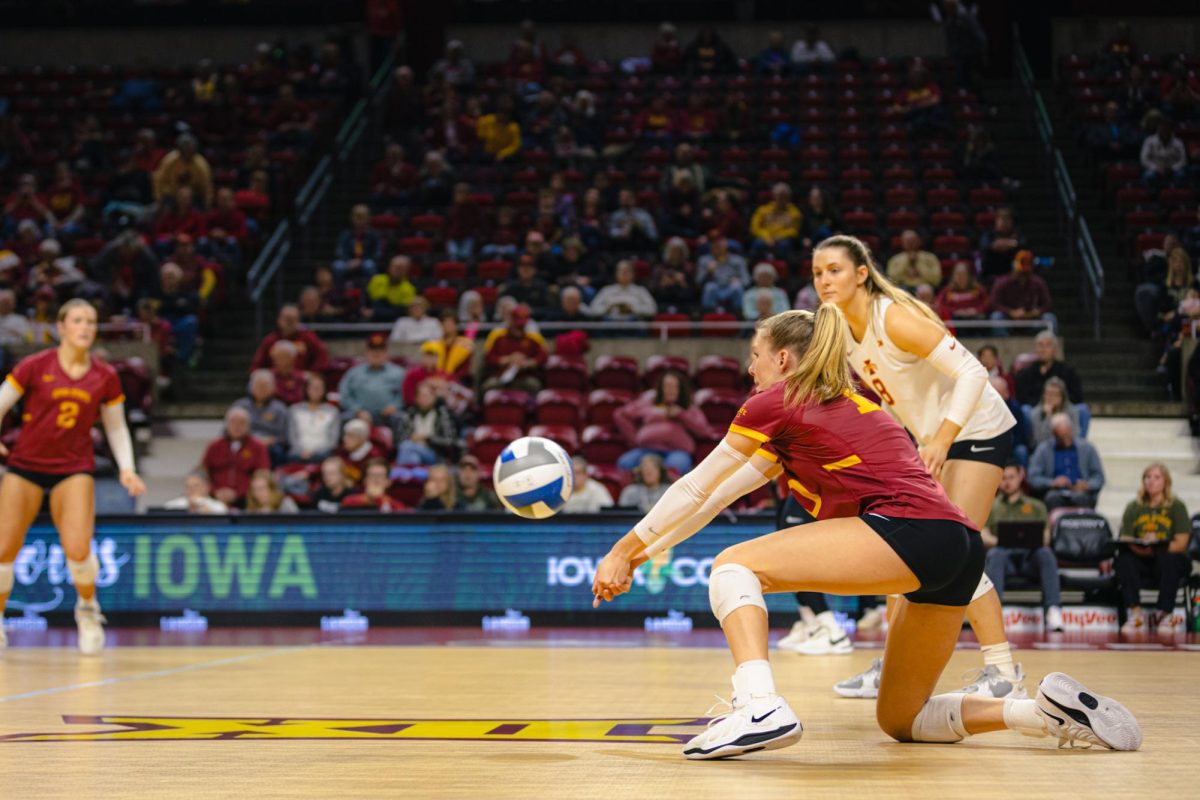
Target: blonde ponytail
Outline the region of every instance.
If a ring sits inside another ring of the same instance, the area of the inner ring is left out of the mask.
[[[840,310],[833,303],[823,303],[815,314],[802,310],[787,311],[762,320],[755,328],[774,348],[791,351],[799,361],[795,371],[785,377],[785,402],[791,405],[799,405],[811,399],[820,402],[826,402],[855,389],[846,356],[846,322]]]
[[[822,241],[814,247],[814,252],[835,247],[844,249],[855,266],[866,266],[868,273],[864,286],[873,304],[880,296],[886,297],[895,303],[929,319],[945,329],[945,323],[933,309],[890,281],[878,268],[867,244],[856,237],[843,234],[837,234]]]

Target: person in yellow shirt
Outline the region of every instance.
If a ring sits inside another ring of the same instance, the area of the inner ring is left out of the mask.
[[[942,282],[943,275],[940,261],[934,253],[922,249],[921,237],[915,230],[905,230],[901,235],[901,245],[902,251],[892,256],[887,263],[887,275],[891,281],[911,292],[915,292],[919,285],[927,284],[936,289]]]
[[[521,147],[521,133],[519,125],[512,119],[511,113],[508,109],[500,108],[495,113],[482,116],[476,124],[476,134],[483,146],[485,152],[497,161],[504,161],[519,152]]]
[[[195,197],[206,207],[211,207],[213,191],[212,170],[205,157],[198,152],[198,144],[196,138],[187,132],[178,137],[175,149],[164,156],[153,176],[154,191],[156,199],[174,197],[179,187],[186,186],[191,188]]]
[[[790,255],[798,245],[809,246],[810,242],[801,240],[802,213],[791,201],[791,189],[786,183],[777,183],[772,189],[772,200],[756,208],[751,221],[751,233],[754,239],[751,251],[757,256],[769,251],[777,257],[784,258]]]
[[[385,273],[373,276],[367,285],[366,292],[371,305],[371,318],[377,321],[395,321],[416,298],[416,288],[410,279],[411,267],[411,259],[403,255],[397,255],[392,258]]]

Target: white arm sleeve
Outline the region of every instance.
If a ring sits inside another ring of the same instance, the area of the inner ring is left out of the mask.
[[[634,532],[646,545],[650,545],[692,517],[704,504],[715,489],[750,459],[743,455],[722,439],[715,449],[698,465],[670,487],[664,495],[634,528]]]
[[[120,471],[134,471],[135,467],[134,462],[133,447],[129,430],[126,424],[123,403],[101,406],[101,420],[116,463]]]
[[[988,373],[970,351],[947,333],[926,359],[935,369],[954,380],[954,386],[946,412],[945,418],[962,428],[970,418],[988,384]]]
[[[708,525],[721,511],[740,498],[766,484],[769,479],[764,473],[759,471],[759,466],[754,460],[743,465],[731,476],[719,484],[702,506],[689,518],[646,548],[645,555],[651,558],[668,548],[677,545]],[[770,471],[775,465],[764,462],[765,467]]]
[[[20,399],[22,395],[9,381],[5,380],[0,383],[0,421],[15,406]]]

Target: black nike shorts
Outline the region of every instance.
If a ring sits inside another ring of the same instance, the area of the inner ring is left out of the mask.
[[[980,534],[957,521],[936,519],[901,519],[869,513],[859,517],[869,526],[893,549],[920,581],[920,588],[905,595],[910,602],[951,606],[968,606],[984,573],[985,549]]]
[[[966,440],[954,442],[948,451],[947,460],[961,460],[981,462],[994,465],[1002,468],[1010,461],[1014,446],[1014,426],[995,438],[984,440]]]

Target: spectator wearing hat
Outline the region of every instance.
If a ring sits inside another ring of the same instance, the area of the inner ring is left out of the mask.
[[[351,281],[360,285],[376,274],[382,253],[382,240],[378,233],[370,227],[370,209],[365,203],[353,206],[351,213],[351,227],[342,231],[337,242],[332,269],[339,282]]]
[[[413,464],[430,465],[453,457],[458,444],[458,432],[456,423],[450,411],[438,397],[432,382],[424,381],[416,387],[414,403],[397,413],[395,428],[395,440],[398,444],[396,463],[403,465]]]
[[[697,265],[698,282],[701,288],[702,296],[701,302],[704,311],[714,311],[720,308],[735,310],[741,308],[744,291],[751,282],[745,259],[740,255],[730,252],[727,238],[715,232],[710,241],[710,253],[701,257]]]
[[[373,276],[367,284],[366,293],[371,305],[367,314],[372,320],[380,322],[392,322],[398,319],[413,302],[417,295],[417,290],[410,278],[412,263],[408,256],[396,255],[389,262],[386,273]]]
[[[276,386],[272,371],[268,369],[259,369],[252,372],[247,387],[248,396],[235,401],[234,406],[245,409],[250,416],[251,432],[267,447],[273,464],[281,463],[287,448],[287,407],[275,397]]]
[[[245,407],[235,404],[225,413],[225,425],[223,435],[208,444],[201,465],[210,478],[214,497],[227,505],[237,505],[244,501],[252,474],[258,469],[270,469],[270,459],[266,445],[251,434],[251,416]]]
[[[426,382],[434,388],[435,394],[449,408],[460,428],[475,403],[474,391],[459,380],[470,372],[470,359],[458,366],[458,373],[449,373],[443,368],[454,362],[447,361],[443,342],[431,339],[420,346],[418,363],[408,368],[402,386],[402,396],[406,407],[415,403],[417,386]]]
[[[505,326],[492,330],[485,343],[484,391],[499,387],[513,388],[535,393],[542,388],[542,368],[548,357],[545,341],[542,336],[529,330],[530,312],[527,306],[517,305],[510,312]]]
[[[768,304],[770,309],[768,316],[788,310],[790,306],[786,293],[776,285],[778,273],[775,267],[767,262],[759,262],[753,270],[754,285],[743,294],[742,307],[743,320],[756,320],[761,317],[760,308],[763,304]],[[768,300],[761,300],[764,296]]]
[[[405,369],[391,362],[388,357],[388,339],[382,332],[376,332],[368,338],[365,362],[357,364],[344,374],[339,385],[340,402],[344,418],[356,418],[372,424],[393,425],[396,415],[404,405],[401,390],[406,374]]]
[[[290,461],[311,463],[324,460],[337,447],[340,429],[340,410],[326,400],[327,389],[324,377],[320,373],[312,372],[304,377],[304,395],[302,400],[289,406],[287,413],[287,436],[289,447],[288,455]]]
[[[328,351],[326,346],[315,333],[301,326],[299,308],[294,304],[285,304],[280,310],[277,316],[276,330],[268,334],[260,343],[251,364],[252,369],[266,368],[270,366],[269,350],[278,340],[290,340],[297,346],[296,369],[303,371],[324,370],[328,365]]]
[[[478,458],[469,454],[465,454],[458,460],[457,473],[458,495],[461,510],[472,512],[486,512],[500,509],[501,505],[494,492],[483,484],[481,478],[481,467]]]
[[[343,424],[341,440],[335,454],[341,459],[346,477],[355,485],[361,484],[368,464],[373,460],[383,461],[386,467],[385,453],[371,438],[371,425],[364,420],[355,418],[347,421]]]
[[[177,137],[176,148],[163,157],[154,174],[155,198],[159,200],[176,197],[177,190],[182,186],[187,186],[192,190],[196,199],[206,207],[211,205],[213,192],[212,171],[208,161],[198,151],[198,143],[195,137],[187,132]]]
[[[529,251],[519,255],[515,277],[506,282],[500,289],[500,294],[512,298],[519,303],[527,305],[534,314],[542,315],[550,308],[551,302],[550,287],[538,276],[537,256]]]
[[[1011,274],[998,279],[992,289],[990,300],[992,308],[991,319],[995,321],[1014,320],[1041,320],[1049,323],[1052,330],[1057,328],[1056,316],[1051,312],[1052,303],[1048,286],[1041,277],[1033,273],[1033,253],[1027,250],[1020,250],[1014,259]],[[994,332],[996,336],[1008,336],[1008,329],[999,326]]]
[[[390,333],[390,340],[399,343],[417,343],[432,339],[440,338],[442,331],[441,326],[438,320],[428,315],[430,305],[428,300],[422,296],[417,296],[408,304],[408,314],[396,320]]]
[[[911,292],[915,291],[916,287],[924,282],[936,288],[942,281],[942,271],[940,262],[935,254],[923,249],[921,238],[917,232],[911,229],[903,231],[900,237],[901,251],[890,258],[887,264],[887,276],[893,282]]]
[[[572,457],[574,476],[574,485],[572,494],[561,509],[565,513],[596,513],[605,508],[609,508],[614,505],[612,496],[606,487],[598,481],[592,479],[588,473],[588,462],[584,456],[577,454]]]
[[[633,261],[623,258],[615,267],[615,283],[602,287],[590,305],[591,314],[610,321],[648,320],[657,313],[657,304],[649,290],[634,282],[635,272]]]

